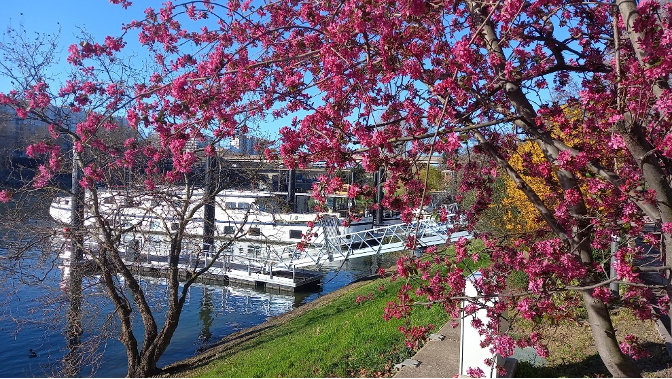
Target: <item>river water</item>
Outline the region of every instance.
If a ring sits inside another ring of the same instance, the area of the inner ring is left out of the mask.
[[[294,293],[266,291],[248,287],[204,285],[196,284],[191,288],[176,332],[169,347],[160,360],[159,367],[191,356],[231,333],[262,323],[268,319],[289,311],[365,276],[371,275],[379,267],[393,264],[395,257],[367,257],[339,263],[335,262],[321,268],[324,273],[320,287],[310,292]],[[3,308],[0,318],[0,377],[41,377],[58,375],[62,359],[67,352],[64,334],[67,298],[61,282],[63,271],[57,267],[48,270],[43,263],[38,265],[39,252],[35,251],[35,260],[27,259],[21,271],[34,273],[36,277],[14,275],[6,278],[0,290],[0,304]],[[126,355],[122,345],[109,335],[102,339],[96,339],[95,335],[115,333],[114,311],[97,286],[86,287],[88,303],[85,307],[83,339],[91,343],[92,357],[102,357],[95,361],[88,361],[80,363],[80,376],[123,377],[126,373]],[[166,286],[159,280],[147,278],[142,282],[146,290],[152,294],[152,303],[160,319]],[[137,328],[135,334],[142,336],[141,329]],[[35,264],[35,270],[31,271],[31,264]]]

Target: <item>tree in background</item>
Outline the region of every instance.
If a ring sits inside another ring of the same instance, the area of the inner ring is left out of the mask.
[[[426,182],[426,186],[428,190],[433,191],[442,191],[446,189],[446,184],[443,176],[441,172],[437,167],[433,166],[429,166],[423,168],[418,171],[418,175],[420,179]]]
[[[515,182],[506,176],[504,179],[504,198],[498,203],[491,204],[504,212],[501,216],[504,223],[503,227],[506,232],[515,235],[534,232],[545,226],[538,211],[530,201],[522,190],[516,187]],[[544,157],[537,145],[531,142],[522,142],[518,147],[515,154],[511,156],[508,162],[514,169],[520,172],[522,177],[535,191],[542,199],[552,192],[548,183],[553,175],[552,173],[544,178],[542,177],[526,175],[524,173],[529,171],[529,169],[523,169],[524,163],[526,167],[534,166],[544,163]]]
[[[558,204],[552,200],[558,197],[554,193],[560,188],[555,170],[545,170],[546,160],[542,151],[534,141],[524,140],[519,142],[514,152],[510,155],[508,162],[514,170],[520,173],[521,177],[539,196],[548,208],[555,208]],[[501,209],[500,217],[504,220],[503,231],[516,235],[538,231],[547,227],[536,207],[510,177],[504,176],[504,198],[490,205]],[[554,138],[571,147],[580,146],[582,133],[572,132],[573,140],[551,123],[548,124],[549,131]],[[567,117],[574,120],[579,125],[582,121],[582,116],[578,110],[564,108],[563,111]],[[592,196],[588,191],[587,187],[582,182],[581,191],[584,195]]]
[[[666,266],[672,266],[672,209],[669,76],[672,69],[672,7],[655,1],[584,2],[576,0],[408,1],[232,2],[196,1],[146,9],[144,19],[127,23],[125,39],[134,31],[155,59],[158,69],[123,95],[130,97],[125,113],[131,127],[150,129],[159,135],[162,148],[149,154],[127,145],[121,165],[136,165],[134,156],[146,154],[150,172],[161,158],[171,159],[174,168],[164,173],[148,173],[146,188],[181,177],[196,161],[184,148],[186,140],[211,134],[217,138],[247,131],[241,117],[276,118],[297,115],[281,132],[282,148],[267,155],[282,158],[288,167],[304,167],[311,162],[325,161],[331,174],[360,160],[367,172],[386,171],[384,208],[399,210],[404,221],[413,221],[417,209],[429,203],[425,182],[416,176],[424,157],[443,154],[448,157],[448,169],[460,173],[459,198],[469,194],[475,200],[463,213],[472,227],[493,200],[492,184],[502,172],[522,191],[546,224],[546,233],[502,241],[488,233],[481,235],[491,262],[475,285],[484,298],[506,293],[505,282],[512,270],[523,271],[530,277],[528,291],[501,297],[492,303],[476,302],[463,309],[468,315],[483,305],[494,319],[509,308],[534,322],[546,314],[562,315],[583,302],[599,354],[613,376],[639,376],[636,366],[622,353],[613,329],[607,305],[615,301],[635,309],[642,319],[654,317],[654,306],[666,311],[669,296],[642,285],[634,263],[641,249],[624,246],[615,253],[617,278],[607,278],[591,251],[606,248],[614,235],[633,239],[643,234],[644,214],[662,225]],[[387,317],[405,317],[418,295],[458,317],[468,261],[473,259],[466,249],[467,241],[458,241],[455,256],[436,255],[428,261],[402,259],[398,264],[399,276],[419,271],[426,280],[404,287],[397,303],[387,309]],[[502,356],[511,356],[514,346],[533,346],[544,355],[543,343],[535,334],[516,340],[485,324],[480,326],[485,343]],[[108,37],[104,44],[86,43],[70,47],[70,61],[86,73],[85,59],[112,56],[123,47],[123,39]],[[107,104],[118,107],[116,82],[94,84],[86,76],[62,91],[87,104],[92,93],[109,90]],[[522,140],[536,145],[544,158],[535,166],[518,169],[509,162]],[[28,92],[0,97],[0,102],[15,104],[20,117],[29,110],[17,100],[43,101],[44,86],[38,83]],[[92,116],[72,137],[89,142],[92,130],[105,125],[105,117]],[[526,178],[550,178],[558,180],[549,193],[540,193]],[[580,83],[564,104],[552,101],[549,93],[564,91],[573,83]],[[334,175],[325,178],[317,190],[328,193],[340,187],[341,180]],[[622,299],[612,297],[605,286],[615,280],[626,285]],[[155,371],[150,364],[130,373],[141,376]],[[576,109],[583,117],[570,117],[563,110]],[[84,179],[94,180],[98,171],[89,170]],[[350,188],[350,197],[362,194],[356,186]],[[396,191],[399,182],[405,183],[404,194]],[[551,131],[556,128],[565,135],[561,139]],[[111,0],[129,7],[127,0]]]

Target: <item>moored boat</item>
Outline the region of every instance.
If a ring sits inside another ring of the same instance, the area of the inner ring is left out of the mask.
[[[309,240],[314,243],[320,243],[325,235],[314,223],[320,219],[331,219],[331,226],[337,234],[348,234],[372,228],[372,216],[366,215],[347,222],[349,209],[354,204],[345,196],[334,195],[327,198],[328,212],[318,213],[309,211],[312,205],[308,197],[298,197],[300,204],[296,205],[302,212],[288,211],[288,205],[276,194],[265,191],[242,191],[226,190],[214,196],[214,226],[213,235],[216,245],[235,240],[236,253],[259,255],[263,244],[288,245],[306,241],[308,234],[313,235]],[[202,240],[204,229],[204,212],[203,191],[197,190],[188,194],[166,191],[146,193],[135,192],[125,189],[113,190],[98,190],[95,197],[87,193],[84,203],[84,227],[95,227],[95,208],[108,224],[125,231],[124,241],[135,241],[141,245],[133,248],[141,248],[147,245],[159,245],[178,231],[180,220],[185,221],[184,236],[193,240]],[[50,207],[50,214],[57,222],[69,225],[71,219],[72,197],[56,197]]]

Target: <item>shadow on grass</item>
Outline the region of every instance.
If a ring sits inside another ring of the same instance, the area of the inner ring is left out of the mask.
[[[527,362],[520,362],[516,370],[515,377],[522,378],[536,377],[545,378],[574,377],[574,378],[589,377],[612,377],[604,364],[598,354],[594,354],[581,361],[541,367],[533,365]],[[651,355],[634,362],[645,377],[647,373],[657,373],[672,368],[672,362],[665,348],[664,344],[658,343],[645,343],[641,346]]]
[[[549,366],[534,366],[527,362],[520,362],[516,370],[515,377],[522,378],[530,378],[535,377],[546,378],[569,377],[579,378],[585,376],[592,377],[609,376],[609,373],[599,356],[596,354],[586,358],[583,361]]]

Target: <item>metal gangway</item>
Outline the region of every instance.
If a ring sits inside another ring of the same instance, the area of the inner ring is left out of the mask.
[[[291,269],[310,266],[317,266],[330,262],[381,254],[396,252],[408,249],[409,238],[413,240],[415,248],[423,248],[457,241],[460,238],[473,239],[471,233],[464,231],[454,231],[454,224],[450,222],[439,222],[434,220],[426,219],[406,224],[402,223],[370,229],[348,234],[339,234],[338,219],[326,217],[319,222],[322,236],[316,243],[286,245],[282,246],[266,245],[266,261],[276,269]],[[230,257],[235,261],[237,257],[235,255]]]

